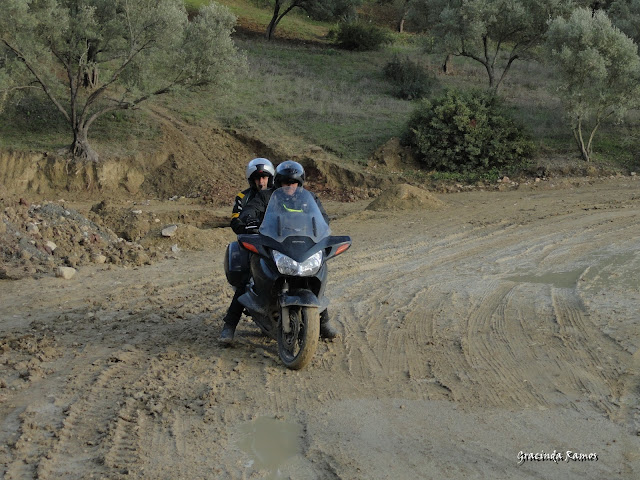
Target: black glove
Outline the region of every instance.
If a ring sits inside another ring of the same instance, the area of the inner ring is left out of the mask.
[[[246,224],[245,227],[245,233],[252,234],[257,234],[260,226],[260,221],[257,219],[249,219]]]

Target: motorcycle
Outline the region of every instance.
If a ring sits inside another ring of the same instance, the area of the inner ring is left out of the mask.
[[[288,368],[297,370],[306,366],[314,356],[319,341],[320,313],[328,307],[329,301],[324,295],[327,277],[326,262],[347,250],[351,245],[350,236],[332,236],[331,231],[312,195],[299,186],[292,195],[288,193],[287,186],[273,192],[257,234],[239,234],[238,241],[228,245],[225,260],[225,273],[230,284],[237,287],[248,279],[245,293],[238,299],[253,320],[266,335],[277,341],[279,357]]]

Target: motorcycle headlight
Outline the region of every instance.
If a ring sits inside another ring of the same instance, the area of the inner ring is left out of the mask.
[[[274,260],[279,272],[284,275],[295,276],[310,276],[316,274],[322,265],[323,254],[321,250],[302,262],[298,262],[287,256],[275,250],[272,251]]]

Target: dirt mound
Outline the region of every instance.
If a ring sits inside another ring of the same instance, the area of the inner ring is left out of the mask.
[[[54,274],[59,267],[77,267],[93,263],[102,263],[140,265],[150,263],[157,255],[152,251],[145,251],[141,245],[127,241],[117,235],[109,228],[90,220],[76,211],[65,207],[64,204],[49,202],[42,204],[29,205],[26,201],[22,200],[8,205],[0,216],[0,256],[2,263],[0,270],[0,279],[17,279],[31,276],[38,277]]]
[[[201,229],[224,227],[229,227],[229,214],[232,206],[227,206],[224,211],[218,209],[214,210],[193,199],[180,198],[169,202],[148,201],[134,202],[126,206],[117,205],[110,201],[104,200],[91,206],[90,219],[98,218],[119,236],[129,241],[136,242],[148,235],[152,235],[166,226],[172,224],[188,224]]]
[[[366,207],[366,210],[382,211],[387,210],[432,209],[439,208],[445,204],[430,193],[417,187],[406,184],[392,186],[392,187],[386,190]]]
[[[237,238],[231,229],[214,228],[212,229],[201,229],[192,225],[176,224],[175,232],[171,237],[163,236],[162,231],[167,228],[153,228],[140,242],[143,247],[159,252],[163,252],[170,249],[174,252],[182,250],[192,251],[195,250],[213,250],[233,241]]]

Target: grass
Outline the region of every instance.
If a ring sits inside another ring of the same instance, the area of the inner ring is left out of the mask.
[[[10,104],[0,114],[0,148],[14,150],[56,151],[71,144],[74,137],[68,124],[50,102],[41,96],[21,98]],[[150,119],[144,110],[116,111],[98,119],[89,131],[89,140],[95,149],[105,155],[133,155],[147,143],[152,141],[160,135],[159,126]]]
[[[382,77],[383,56],[379,53],[358,54],[315,47],[299,48],[277,44],[245,42],[241,45],[247,54],[250,66],[247,78],[243,79],[233,97],[226,97],[217,101],[219,117],[226,125],[231,126],[240,119],[243,126],[271,125],[273,130],[292,136],[299,136],[347,160],[361,161],[369,155],[372,145],[379,145],[398,133],[412,108],[410,103],[395,99],[389,95],[390,86]]]
[[[258,136],[299,146],[318,145],[347,163],[364,164],[374,150],[392,137],[401,135],[415,102],[396,99],[391,95],[393,86],[383,78],[383,67],[396,55],[406,56],[420,63],[437,76],[438,84],[432,95],[437,95],[445,88],[474,88],[487,86],[487,74],[478,63],[459,57],[454,59],[454,75],[440,74],[443,55],[423,55],[411,35],[397,36],[398,41],[380,51],[356,53],[335,49],[325,38],[332,24],[311,21],[300,14],[288,14],[276,31],[277,41],[267,42],[262,34],[271,16],[270,8],[261,8],[259,0],[228,0],[222,2],[240,17],[240,24],[257,32],[256,36],[236,35],[236,44],[247,56],[249,68],[245,76],[237,79],[235,88],[222,91],[214,90],[184,94],[153,100],[184,121],[205,126],[213,121],[229,128],[247,129]],[[515,61],[500,92],[514,117],[529,131],[542,156],[577,158],[573,137],[563,115],[559,99],[548,92],[550,72],[536,61]],[[43,107],[41,119],[35,122],[13,107],[0,114],[0,148],[54,150],[70,142],[70,135],[49,107]],[[110,152],[130,152],[159,135],[159,128],[142,110],[113,115],[100,120],[89,134],[93,142]],[[597,161],[631,168],[639,164],[639,115],[629,115],[624,125],[606,123],[597,134],[594,148]],[[208,0],[188,0],[194,8]],[[285,43],[282,38],[296,39]]]
[[[295,8],[287,14],[277,26],[275,33],[277,38],[297,39],[301,41],[326,42],[326,37],[332,25],[325,22],[317,22],[307,17],[303,10]],[[264,36],[273,14],[268,2],[257,0],[226,0],[219,3],[226,6],[238,19],[238,30],[248,30]],[[185,0],[188,11],[194,11],[212,0]]]

